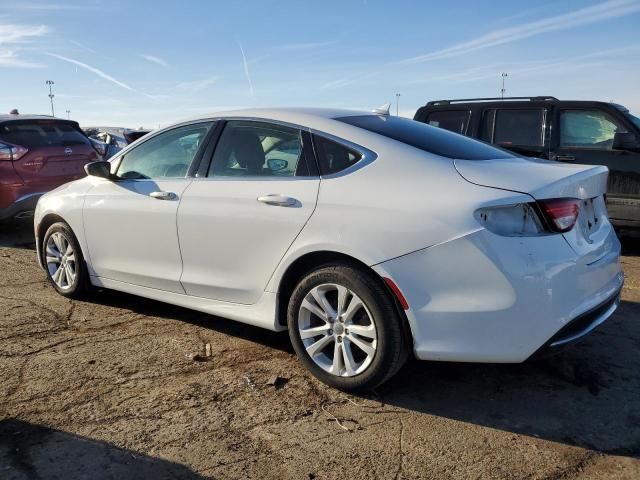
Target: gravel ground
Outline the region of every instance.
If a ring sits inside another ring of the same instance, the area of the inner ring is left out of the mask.
[[[54,293],[36,264],[29,223],[0,226],[0,479],[94,478],[272,478],[285,479],[444,478],[639,479],[640,475],[640,261],[639,251],[628,251],[623,260],[627,278],[621,308],[609,322],[577,346],[543,362],[519,365],[454,364],[410,361],[393,380],[369,396],[349,396],[318,383],[298,364],[286,337],[230,321],[112,291],[96,291],[83,301],[70,301]],[[212,357],[200,362],[187,358],[190,353],[203,353],[205,344],[212,344]],[[267,383],[275,374],[286,379],[276,387]]]

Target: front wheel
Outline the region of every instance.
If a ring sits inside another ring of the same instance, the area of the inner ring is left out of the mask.
[[[293,346],[302,363],[319,379],[328,385],[345,390],[367,390],[382,384],[397,372],[407,358],[407,347],[401,324],[403,320],[398,313],[392,298],[378,279],[362,269],[346,265],[335,265],[320,268],[310,273],[299,282],[290,299],[288,309],[288,329]]]
[[[44,235],[42,253],[48,278],[54,288],[61,294],[70,298],[78,298],[83,294],[88,281],[88,275],[81,250],[77,240],[71,229],[66,223],[59,222],[50,226]]]

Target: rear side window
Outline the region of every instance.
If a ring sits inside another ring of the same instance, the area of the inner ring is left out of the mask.
[[[469,111],[460,110],[456,111],[438,111],[428,114],[426,123],[430,125],[448,130],[460,134],[466,134],[471,112]]]
[[[357,163],[362,158],[362,154],[336,142],[320,136],[314,135],[313,139],[319,167],[321,175],[327,175],[339,172]]]
[[[486,111],[483,118],[482,139],[491,143],[507,147],[512,146],[533,146],[538,147],[544,145],[544,111],[541,109],[498,109]]]
[[[473,139],[419,122],[399,117],[374,115],[366,115],[362,116],[353,116],[338,118],[336,120],[385,136],[430,153],[450,158],[469,160],[478,160],[508,158],[513,158],[512,154]]]
[[[30,121],[25,120],[19,121],[6,122],[0,125],[0,139],[13,144],[23,146],[30,148],[43,147],[55,147],[79,145],[90,145],[90,141],[73,123],[67,122],[61,122],[50,120],[40,120]]]

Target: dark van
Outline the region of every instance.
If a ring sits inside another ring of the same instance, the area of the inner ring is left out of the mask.
[[[614,103],[591,101],[567,101],[548,96],[529,97],[487,98],[431,101],[417,110],[414,120],[422,122],[494,144],[522,155],[572,163],[606,165],[610,171],[607,199],[609,214],[613,224],[620,230],[640,231],[640,118],[631,114],[625,107]]]

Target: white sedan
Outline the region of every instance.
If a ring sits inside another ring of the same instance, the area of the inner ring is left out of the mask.
[[[277,331],[287,330],[301,362],[320,380],[341,389],[370,389],[390,378],[410,354],[426,360],[478,362],[522,362],[542,350],[552,350],[583,337],[610,316],[617,307],[623,278],[619,260],[620,244],[608,220],[604,199],[608,173],[606,167],[563,164],[523,158],[439,128],[381,113],[304,109],[263,109],[214,114],[175,124],[150,134],[117,154],[112,161],[86,165],[88,176],[43,195],[36,208],[35,221],[38,258],[54,288],[62,295],[75,298],[91,285],[123,291]]]

